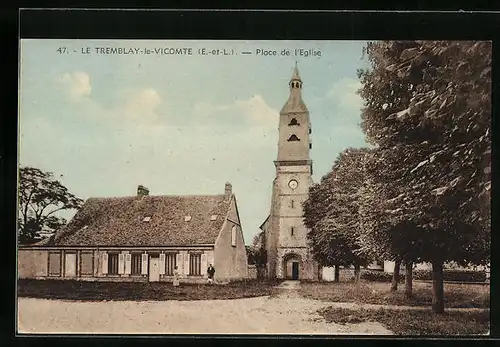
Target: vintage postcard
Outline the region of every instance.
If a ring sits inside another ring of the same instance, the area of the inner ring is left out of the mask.
[[[17,334],[154,334],[365,335],[444,336],[489,334],[490,266],[491,41],[283,41],[20,39]]]

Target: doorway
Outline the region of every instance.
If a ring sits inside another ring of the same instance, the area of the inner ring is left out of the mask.
[[[299,263],[297,262],[292,262],[292,280],[298,280],[299,278]]]
[[[159,280],[159,257],[152,257],[150,258],[149,267],[149,281],[152,282],[158,282]]]
[[[299,280],[300,276],[300,257],[294,254],[291,254],[284,257],[284,277],[285,279],[294,280]]]

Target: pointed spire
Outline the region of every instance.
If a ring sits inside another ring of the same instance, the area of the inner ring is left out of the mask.
[[[295,61],[295,65],[293,73],[291,80],[291,81],[296,80],[301,81],[297,64],[297,61]]]
[[[297,65],[297,61],[296,61],[293,73],[291,79],[289,83],[290,91],[289,99],[283,107],[280,114],[286,113],[293,112],[308,112],[307,108],[302,100],[301,91],[303,83],[300,77]]]

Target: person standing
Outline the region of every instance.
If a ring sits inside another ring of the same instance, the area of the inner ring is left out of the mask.
[[[175,287],[179,286],[180,282],[179,277],[180,277],[179,273],[178,268],[177,266],[174,267],[173,278],[173,286]]]
[[[211,265],[213,264],[209,264],[209,266],[207,270],[208,280],[208,284],[213,284],[214,275],[215,273],[215,268]]]

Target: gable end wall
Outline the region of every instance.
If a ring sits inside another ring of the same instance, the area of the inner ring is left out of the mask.
[[[226,220],[221,229],[221,231],[215,243],[214,255],[215,279],[219,281],[224,281],[239,280],[248,278],[248,270],[247,257],[241,225],[238,217],[236,203],[234,196],[231,200],[231,205],[227,217],[225,215]],[[231,244],[231,231],[233,226],[236,226],[236,245],[234,248]]]

